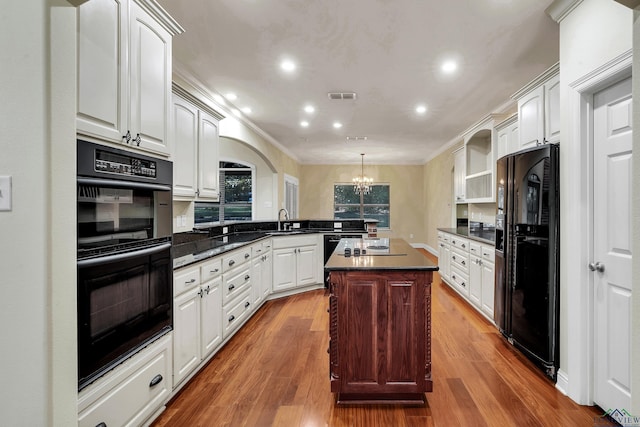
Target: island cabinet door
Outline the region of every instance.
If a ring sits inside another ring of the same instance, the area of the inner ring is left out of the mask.
[[[421,272],[399,272],[384,274],[377,272],[351,272],[342,274],[333,288],[334,292],[333,298],[337,299],[337,347],[339,384],[333,384],[332,391],[341,393],[366,394],[420,393],[431,390],[430,363],[430,280]]]

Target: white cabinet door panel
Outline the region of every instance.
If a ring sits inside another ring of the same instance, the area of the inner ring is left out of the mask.
[[[198,167],[199,181],[199,190],[198,197],[201,199],[218,199],[219,163],[218,121],[203,111],[200,111]]]

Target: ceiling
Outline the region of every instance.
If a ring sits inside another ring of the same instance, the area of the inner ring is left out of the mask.
[[[187,30],[173,40],[174,69],[198,81],[212,92],[225,96],[232,91],[238,99],[226,103],[228,109],[250,107],[252,112],[241,115],[276,141],[302,164],[347,164],[360,162],[360,153],[365,153],[365,164],[422,164],[472,125],[510,100],[511,95],[556,62],[559,57],[559,27],[544,11],[552,0],[272,0],[157,0]],[[329,100],[328,92],[356,92],[356,100]],[[449,75],[441,70],[442,60],[458,60],[458,69]],[[293,60],[297,69],[287,73],[279,67],[283,59]],[[414,108],[421,103],[427,107],[426,114],[417,114]],[[302,108],[309,103],[316,108],[313,114],[306,113]],[[367,140],[347,141],[346,136],[366,136]],[[333,128],[334,120],[343,123],[340,129]],[[305,128],[299,124],[304,120],[310,124]]]

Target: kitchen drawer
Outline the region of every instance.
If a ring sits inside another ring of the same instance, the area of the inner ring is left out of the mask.
[[[224,274],[222,285],[222,302],[223,306],[245,290],[251,286],[250,275],[250,264],[249,264]]]
[[[482,247],[479,243],[471,242],[469,244],[469,253],[473,261],[474,257],[480,258],[482,253]]]
[[[222,256],[222,264],[223,274],[230,270],[241,265],[241,264],[250,260],[251,254],[251,246],[246,246],[240,250],[234,251],[228,254]]]
[[[495,249],[492,247],[487,246],[483,245],[481,248],[482,254],[481,254],[483,259],[493,263],[494,261],[495,263]]]
[[[79,413],[78,420],[78,427],[93,427],[102,424],[109,426],[140,426],[161,407],[169,397],[172,389],[171,332],[152,344],[144,350],[125,362],[109,374],[80,393],[78,404]]]
[[[200,268],[196,267],[188,267],[190,268],[180,269],[175,271],[174,274],[173,293],[174,297],[179,295],[188,290],[200,285],[201,281]]]
[[[212,260],[205,263],[201,265],[200,270],[201,279],[202,283],[204,283],[218,276],[222,273],[222,257],[217,257]]]
[[[262,241],[255,244],[251,246],[252,256],[255,258],[265,254],[267,252],[271,249],[271,241],[270,239],[268,240]]]
[[[445,243],[451,243],[451,241],[453,237],[453,235],[446,233],[442,233],[442,238]]]
[[[303,246],[318,245],[319,243],[319,234],[314,233],[308,235],[302,234],[290,236],[276,237],[273,238],[273,249],[288,248],[295,248]]]
[[[249,288],[225,307],[223,305],[223,337],[225,338],[238,327],[242,324],[245,318],[251,311],[251,289]]]
[[[464,295],[468,295],[469,291],[468,286],[468,275],[462,272],[456,268],[452,268],[450,276],[451,281],[453,285],[457,288],[459,292],[463,293]]]
[[[469,262],[469,256],[467,252],[463,252],[453,246],[451,248],[451,266],[456,267],[461,271],[468,274]]]
[[[456,247],[459,248],[464,251],[468,251],[469,247],[469,240],[456,236],[451,236],[451,245]]]

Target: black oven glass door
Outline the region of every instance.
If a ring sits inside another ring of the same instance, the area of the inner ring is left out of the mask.
[[[171,189],[167,186],[123,181],[88,178],[78,178],[77,197],[78,245],[79,257],[82,251],[171,236],[172,219],[171,214]]]
[[[172,280],[171,243],[166,243],[139,250],[78,261],[78,335],[79,389],[83,388],[122,360],[135,352],[147,342],[171,329],[172,325]]]

